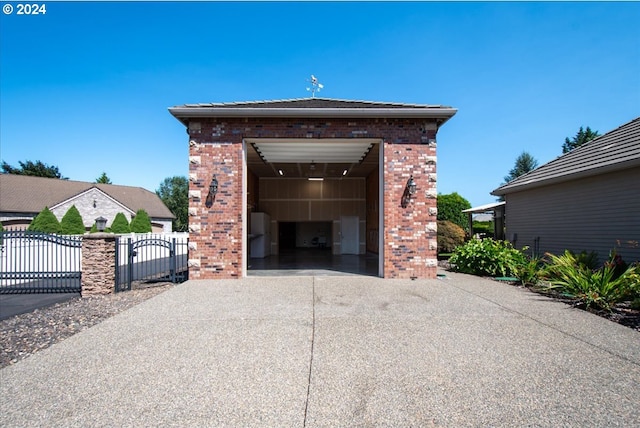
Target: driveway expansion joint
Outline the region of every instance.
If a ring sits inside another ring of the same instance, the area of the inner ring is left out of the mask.
[[[309,403],[310,395],[311,382],[313,362],[315,337],[315,322],[316,318],[315,313],[315,275],[312,279],[312,325],[311,340],[310,353],[309,368],[307,390],[305,405],[303,427],[305,427],[307,423],[307,415]]]

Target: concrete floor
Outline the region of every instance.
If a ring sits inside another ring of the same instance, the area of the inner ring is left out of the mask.
[[[274,255],[263,258],[249,258],[248,263],[247,276],[307,276],[328,275],[332,276],[341,275],[355,275],[378,276],[378,255],[370,253],[363,255],[333,255],[330,248],[321,249],[317,248],[297,248],[299,249],[281,251],[280,255]]]

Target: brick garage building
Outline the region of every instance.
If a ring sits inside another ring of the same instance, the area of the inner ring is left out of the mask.
[[[278,255],[285,239],[283,232],[289,224],[298,224],[297,246],[317,245],[318,237],[305,236],[305,227],[320,234],[333,254],[378,254],[378,276],[386,278],[435,278],[437,265],[436,222],[436,136],[439,128],[456,113],[457,109],[442,106],[354,101],[319,98],[307,98],[277,101],[185,105],[169,108],[170,113],[186,126],[189,140],[189,169],[190,279],[238,278],[247,275],[247,262],[251,245],[251,213],[266,212],[270,221],[265,235],[267,253]],[[415,184],[415,193],[411,192],[410,180]]]

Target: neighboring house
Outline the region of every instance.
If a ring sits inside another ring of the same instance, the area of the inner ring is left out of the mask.
[[[72,204],[79,210],[87,229],[91,228],[97,217],[108,218],[107,226],[108,228],[118,212],[122,212],[129,221],[139,209],[144,209],[150,216],[153,232],[172,232],[172,221],[175,217],[156,194],[143,188],[108,184],[103,184],[29,176],[6,174],[0,174],[0,220],[5,228],[10,227],[26,228],[37,214],[47,206],[60,221]]]
[[[533,252],[542,255],[546,252],[558,254],[567,249],[575,252],[588,251],[597,251],[601,262],[607,258],[610,250],[614,249],[628,262],[640,260],[640,117],[617,128],[494,190],[493,195],[504,196],[506,203],[506,237],[519,247],[530,246]]]

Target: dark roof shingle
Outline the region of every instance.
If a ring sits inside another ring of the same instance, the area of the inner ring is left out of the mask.
[[[623,125],[580,146],[494,190],[493,195],[503,195],[528,188],[541,186],[553,183],[571,180],[582,177],[596,175],[607,172],[640,166],[640,116]]]
[[[176,218],[156,194],[143,188],[108,184],[100,184],[68,180],[8,174],[0,174],[0,212],[27,213],[39,213],[45,206],[50,207],[54,206],[95,187],[111,197],[134,212],[143,208],[152,218]]]

